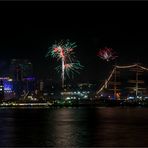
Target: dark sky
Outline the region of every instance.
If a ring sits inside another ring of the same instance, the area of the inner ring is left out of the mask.
[[[47,60],[44,56],[48,50],[48,46],[51,46],[55,40],[68,39],[73,42],[77,42],[77,47],[75,50],[76,55],[84,68],[79,75],[74,77],[77,82],[91,81],[97,82],[105,78],[110,71],[115,61],[109,62],[104,61],[95,55],[99,49],[106,46],[114,49],[118,53],[118,57],[116,61],[119,65],[128,64],[132,64],[136,62],[141,62],[143,65],[148,66],[147,54],[148,46],[148,25],[147,21],[148,17],[148,2],[100,2],[62,2],[0,2],[0,58],[5,60],[13,58],[25,58],[30,59],[34,65],[34,69],[36,74],[41,77],[57,78],[57,75],[54,69],[57,60],[49,58]]]

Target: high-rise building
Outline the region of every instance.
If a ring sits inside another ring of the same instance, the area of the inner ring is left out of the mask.
[[[29,60],[25,59],[12,59],[10,65],[10,76],[13,80],[13,89],[16,95],[16,98],[19,98],[23,92],[24,90],[28,92],[29,91],[31,90],[32,92],[32,88],[30,86],[30,82],[33,82],[29,79],[33,80],[35,79],[31,79],[33,75],[33,69],[32,64]]]
[[[12,59],[10,65],[10,74],[14,81],[20,81],[24,78],[31,77],[33,74],[33,69],[32,64],[29,60],[25,59]]]

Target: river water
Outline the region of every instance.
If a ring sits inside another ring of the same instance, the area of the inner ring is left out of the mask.
[[[113,147],[118,146],[136,146],[134,147],[148,146],[148,108],[139,108],[103,107],[96,107],[92,108],[87,107],[66,108],[0,108],[0,146],[5,146],[34,147],[40,146],[68,147],[90,147],[109,146]]]

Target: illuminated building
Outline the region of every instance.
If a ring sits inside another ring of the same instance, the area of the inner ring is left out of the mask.
[[[0,80],[0,100],[3,100],[4,98],[4,87],[3,82],[4,81]]]
[[[65,87],[64,91],[61,92],[61,94],[62,98],[67,99],[72,99],[76,100],[74,99],[78,100],[76,99],[81,100],[87,100],[91,99],[92,96],[90,95],[95,92],[95,84],[86,83],[82,83],[77,85],[79,86],[77,88],[76,86],[74,87],[70,85],[67,85],[67,87]]]
[[[4,93],[4,99],[7,99],[5,100],[10,99],[14,97],[13,86],[13,80],[11,78],[7,77],[0,77],[0,81],[4,82],[3,83],[3,87],[4,91],[3,89]]]

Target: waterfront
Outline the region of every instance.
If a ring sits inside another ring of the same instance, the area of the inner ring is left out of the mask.
[[[39,146],[72,147],[78,147],[76,146],[84,147],[91,146],[89,147],[108,146],[148,146],[148,140],[147,142],[148,132],[148,108],[144,108],[136,107],[132,108],[126,107],[61,107],[63,108],[55,107],[49,108],[0,108],[0,140],[1,138],[0,146]]]

